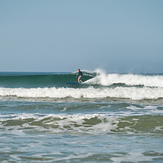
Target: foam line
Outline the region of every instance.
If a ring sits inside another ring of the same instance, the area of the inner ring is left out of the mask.
[[[135,100],[148,99],[154,99],[163,98],[163,88],[151,88],[145,87],[141,88],[133,87],[121,87],[111,88],[107,88],[101,89],[103,88],[97,88],[97,89],[92,87],[86,88],[76,88],[78,89],[72,88],[58,88],[52,87],[54,88],[28,88],[30,89],[24,88],[0,88],[0,96],[13,96],[20,97],[43,98],[47,97],[52,98],[63,98],[70,97],[78,99],[81,98],[105,98],[109,97],[114,98],[127,98]]]

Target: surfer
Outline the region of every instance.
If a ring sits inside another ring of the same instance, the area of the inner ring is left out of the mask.
[[[81,81],[82,75],[82,71],[81,73],[80,69],[78,69],[78,75],[76,77],[78,76],[78,82],[83,82]]]

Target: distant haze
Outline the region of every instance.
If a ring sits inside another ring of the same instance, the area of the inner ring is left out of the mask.
[[[78,68],[86,70],[94,70],[98,68],[103,69],[107,72],[128,73],[163,73],[163,0],[138,0],[134,1],[122,0],[85,0],[81,1],[77,0],[23,0],[0,0],[0,53],[1,57],[0,64],[0,71],[15,71],[46,72],[72,72],[77,71]]]

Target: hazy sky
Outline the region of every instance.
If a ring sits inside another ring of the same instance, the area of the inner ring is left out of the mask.
[[[39,71],[62,72],[74,72],[79,68],[83,70],[93,70],[100,68],[108,72],[147,73],[163,73],[163,0],[0,0],[0,71]]]

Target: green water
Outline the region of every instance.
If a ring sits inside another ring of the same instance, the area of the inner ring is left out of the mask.
[[[76,73],[70,73],[53,74],[45,73],[41,74],[35,73],[1,73],[0,80],[0,162],[4,163],[9,162],[34,162],[59,162],[63,163],[88,162],[99,163],[103,162],[126,163],[132,162],[143,163],[150,162],[163,163],[163,103],[162,86],[160,81],[163,81],[162,75],[148,75],[114,74],[99,74],[88,72],[84,72],[86,76],[82,78],[84,82],[82,85],[66,85],[67,80],[71,82],[76,81]]]

